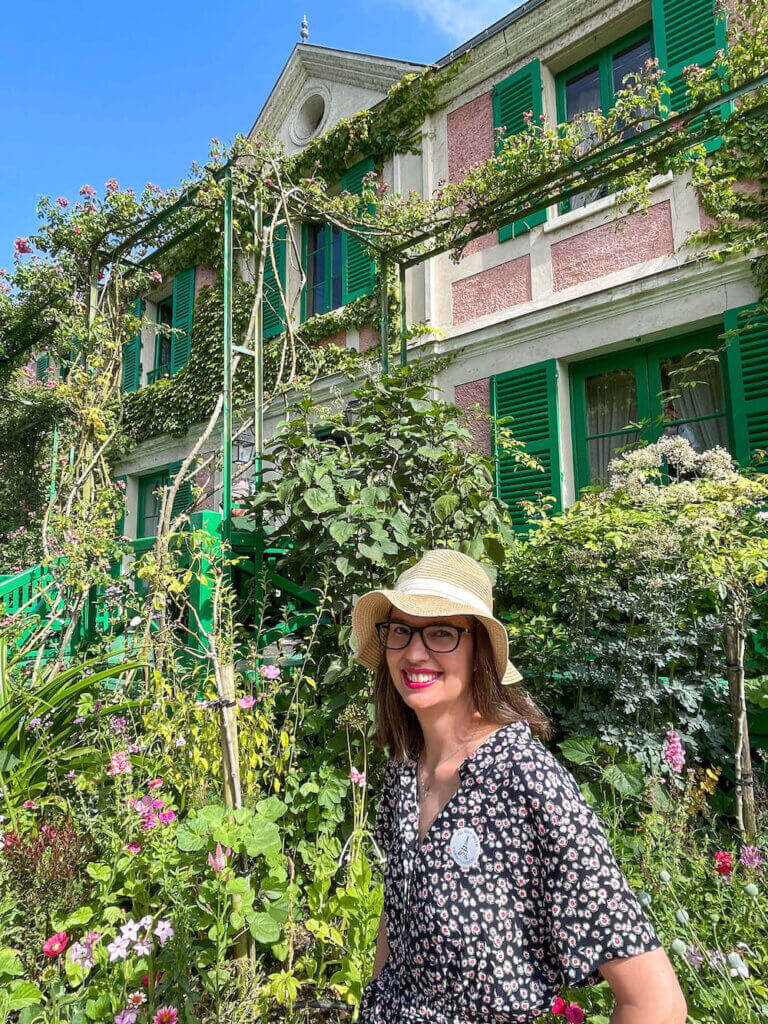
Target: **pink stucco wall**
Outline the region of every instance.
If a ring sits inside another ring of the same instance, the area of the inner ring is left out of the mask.
[[[217,277],[216,270],[210,266],[203,264],[199,264],[195,269],[195,279],[194,296],[196,300],[199,293],[202,288],[206,286],[212,286],[216,283]]]
[[[342,348],[346,347],[347,339],[346,331],[342,330],[337,332],[322,339],[320,339],[319,344],[322,347],[326,347],[331,345],[335,345]]]
[[[530,256],[526,254],[517,258],[453,283],[452,288],[452,323],[458,324],[526,302],[531,300],[531,279]]]
[[[379,330],[371,326],[367,325],[360,328],[359,333],[358,351],[363,352],[380,343],[381,338]]]
[[[485,410],[490,410],[490,399],[489,378],[484,378],[454,386],[454,403],[464,411],[471,405],[479,404]],[[468,413],[468,425],[473,435],[474,441],[474,449],[483,454],[491,455],[491,443],[490,422],[485,419],[479,419],[477,414]]]
[[[551,245],[551,256],[554,290],[558,291],[652,259],[672,254],[674,250],[670,201],[666,200],[650,207],[646,214],[639,212],[621,218],[616,221],[592,228]]]
[[[486,160],[492,155],[494,135],[492,101],[490,90],[449,113],[447,117],[447,137],[448,177],[451,182],[459,182],[471,167]],[[462,256],[466,257],[488,248],[496,243],[496,234],[492,233],[474,240],[468,244]]]

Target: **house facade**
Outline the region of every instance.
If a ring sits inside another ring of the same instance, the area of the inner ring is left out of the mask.
[[[611,196],[596,189],[470,243],[458,264],[443,254],[407,271],[408,320],[430,322],[437,334],[409,341],[409,360],[454,352],[456,359],[434,379],[436,392],[464,409],[476,403],[499,416],[512,416],[512,431],[540,459],[545,473],[523,470],[496,458],[497,489],[520,523],[519,500],[552,494],[558,508],[573,502],[582,487],[605,479],[611,454],[632,441],[674,431],[702,450],[721,444],[743,463],[768,440],[768,324],[697,369],[696,385],[663,404],[660,394],[674,385],[675,375],[736,322],[738,311],[758,299],[747,259],[712,262],[686,240],[708,222],[688,178],[669,175],[654,179],[648,212],[625,214]],[[459,180],[469,167],[492,156],[497,133],[522,130],[528,110],[559,124],[581,111],[610,107],[624,76],[655,56],[679,98],[683,66],[706,63],[725,42],[724,24],[715,18],[712,0],[531,0],[437,62],[446,67],[468,52],[469,58],[441,92],[441,107],[424,120],[421,153],[389,155],[376,170],[395,192],[430,195],[442,179]],[[278,138],[289,154],[299,151],[341,119],[381,101],[391,85],[417,65],[301,43],[297,45],[250,133]],[[295,316],[303,320],[341,306],[374,287],[369,263],[346,237],[325,225],[301,224],[301,262],[308,284],[298,293],[301,269],[284,249],[277,266]],[[145,301],[146,326],[123,367],[125,389],[149,387],[158,376],[173,374],[186,358],[196,295],[213,277],[205,265],[187,269]],[[143,442],[116,470],[126,479],[129,536],[150,536],[156,515],[153,492],[199,436],[202,425],[180,441],[162,436]],[[372,325],[338,333],[322,342],[365,351],[381,340]],[[339,186],[353,191],[374,162],[362,160],[349,167]],[[477,449],[491,454],[493,442],[485,419],[472,425]],[[341,382],[331,377],[316,384],[317,400],[326,402]],[[266,336],[281,331],[280,310],[265,309]],[[176,327],[172,341],[162,334],[163,323]],[[267,438],[278,420],[266,418]]]

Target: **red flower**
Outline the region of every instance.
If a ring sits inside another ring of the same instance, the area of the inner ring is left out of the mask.
[[[552,1005],[550,1012],[554,1015],[563,1015],[565,1012],[565,1001],[560,997],[556,997]]]
[[[48,938],[43,945],[42,950],[45,956],[52,958],[59,956],[66,948],[69,941],[69,937],[65,931],[60,931]]]
[[[14,243],[14,252],[16,256],[32,253],[32,248],[27,240],[18,236]]]
[[[142,977],[141,982],[142,986],[148,989],[149,981],[149,974],[145,973]],[[155,985],[159,984],[163,977],[163,973],[161,972],[155,976]]]
[[[566,1006],[565,1013],[566,1020],[571,1024],[581,1024],[584,1020],[584,1013],[581,1007],[575,1003],[571,1002]]]
[[[731,874],[733,867],[733,857],[726,851],[719,851],[715,853],[714,858],[717,872],[723,876],[728,876]]]

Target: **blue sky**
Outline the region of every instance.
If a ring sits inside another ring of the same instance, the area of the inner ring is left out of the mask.
[[[299,35],[301,18],[306,10],[312,43],[426,62],[433,61],[513,7],[516,0],[290,0],[267,4],[260,0],[154,0],[133,0],[133,4],[37,0],[6,4],[0,41],[0,89],[4,107],[0,125],[0,265],[10,265],[14,237],[36,230],[35,205],[40,194],[73,198],[84,182],[102,191],[104,181],[114,176],[122,187],[142,188],[148,179],[165,188],[175,185],[194,161],[204,162],[213,135],[225,141],[250,128]]]

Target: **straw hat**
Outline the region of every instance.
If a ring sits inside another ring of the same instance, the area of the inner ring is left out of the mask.
[[[369,591],[358,598],[352,613],[352,629],[357,651],[354,660],[372,670],[377,669],[382,651],[374,624],[386,620],[391,606],[407,614],[425,617],[460,615],[474,616],[486,627],[493,651],[497,673],[503,686],[521,682],[522,675],[508,659],[508,639],[505,627],[493,614],[492,584],[482,565],[468,555],[449,549],[434,549],[426,552],[418,562],[399,576],[393,588]]]

